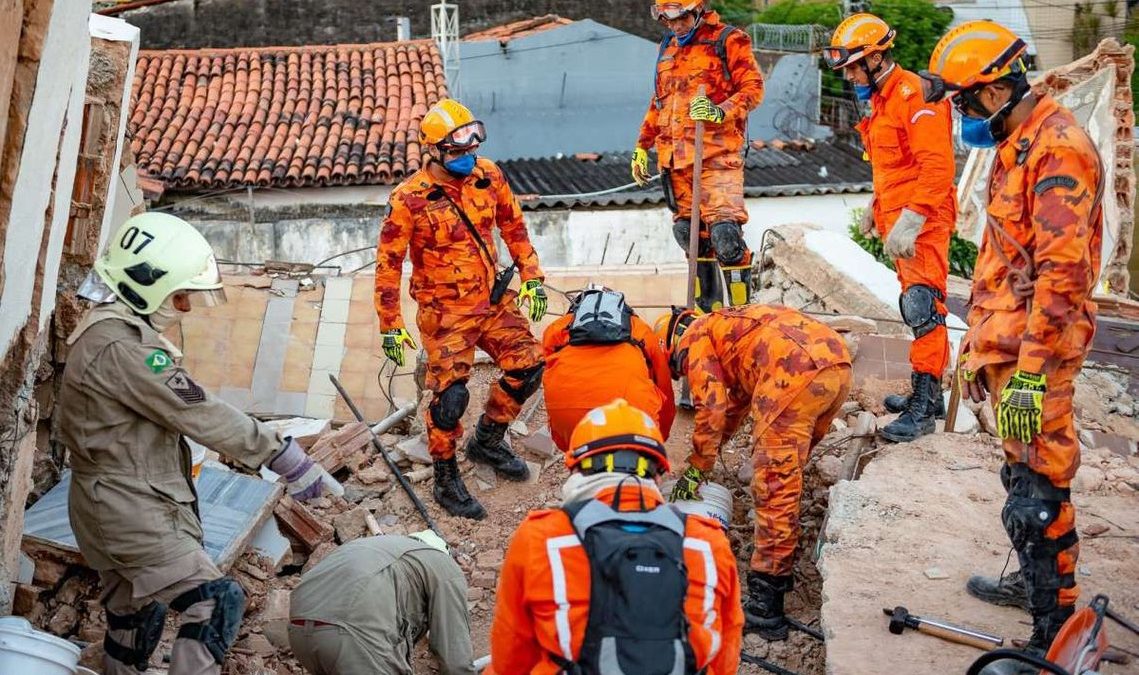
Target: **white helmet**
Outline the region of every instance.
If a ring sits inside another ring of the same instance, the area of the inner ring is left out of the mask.
[[[190,304],[212,306],[226,302],[221,278],[211,246],[195,228],[183,219],[162,212],[147,212],[127,219],[113,236],[104,255],[95,263],[94,270],[113,292],[138,314],[149,315],[159,308],[167,297],[178,291],[189,291]]]

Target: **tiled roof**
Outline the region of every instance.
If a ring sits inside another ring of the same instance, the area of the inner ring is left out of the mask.
[[[613,153],[600,156],[592,154],[553,158],[509,160],[499,163],[524,209],[555,208],[578,206],[620,206],[664,203],[664,196],[658,180],[643,189],[635,187],[602,195],[577,196],[583,193],[603,191],[630,183],[630,153]],[[871,173],[869,164],[862,159],[862,151],[841,141],[830,141],[794,148],[789,145],[753,147],[748,152],[745,167],[745,195],[749,197],[806,195],[863,192],[871,190]]]
[[[141,176],[162,181],[167,189],[224,189],[249,185],[284,187],[394,183],[419,167],[418,122],[432,103],[446,95],[445,76],[438,51],[433,41],[416,41],[355,45],[152,51],[139,52],[133,91],[134,107],[127,127]]]
[[[530,35],[573,23],[572,20],[553,14],[548,14],[543,16],[517,21],[474,32],[463,37],[463,41],[475,41],[496,40],[504,43],[510,40]]]

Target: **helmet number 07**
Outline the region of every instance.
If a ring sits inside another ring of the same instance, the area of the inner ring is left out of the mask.
[[[131,250],[140,234],[144,238],[132,251],[133,254],[138,254],[150,243],[155,239],[153,235],[136,227],[132,226],[126,230],[120,240],[120,247],[126,250]]]

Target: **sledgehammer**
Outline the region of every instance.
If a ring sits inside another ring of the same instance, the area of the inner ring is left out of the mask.
[[[884,614],[890,617],[889,630],[892,634],[900,635],[906,627],[949,641],[967,645],[986,651],[1001,647],[1004,643],[1004,638],[973,629],[957,626],[940,620],[924,618],[910,614],[905,607],[897,606],[892,610],[888,608],[883,609]]]

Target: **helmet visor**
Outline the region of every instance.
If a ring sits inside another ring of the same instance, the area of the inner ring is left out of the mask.
[[[185,292],[191,305],[197,307],[214,307],[225,304],[228,301],[224,287],[216,289],[194,290],[186,290]]]
[[[835,70],[842,68],[849,64],[858,55],[864,50],[861,46],[852,50],[845,47],[837,46],[825,47],[822,51],[824,62],[830,69]]]
[[[449,133],[440,144],[446,148],[461,149],[468,149],[476,146],[484,142],[487,137],[484,124],[481,121],[475,120],[466,124],[459,126]]]
[[[691,7],[679,2],[671,2],[673,3],[655,4],[650,10],[652,18],[656,21],[667,20],[671,21],[679,19],[692,11]]]

